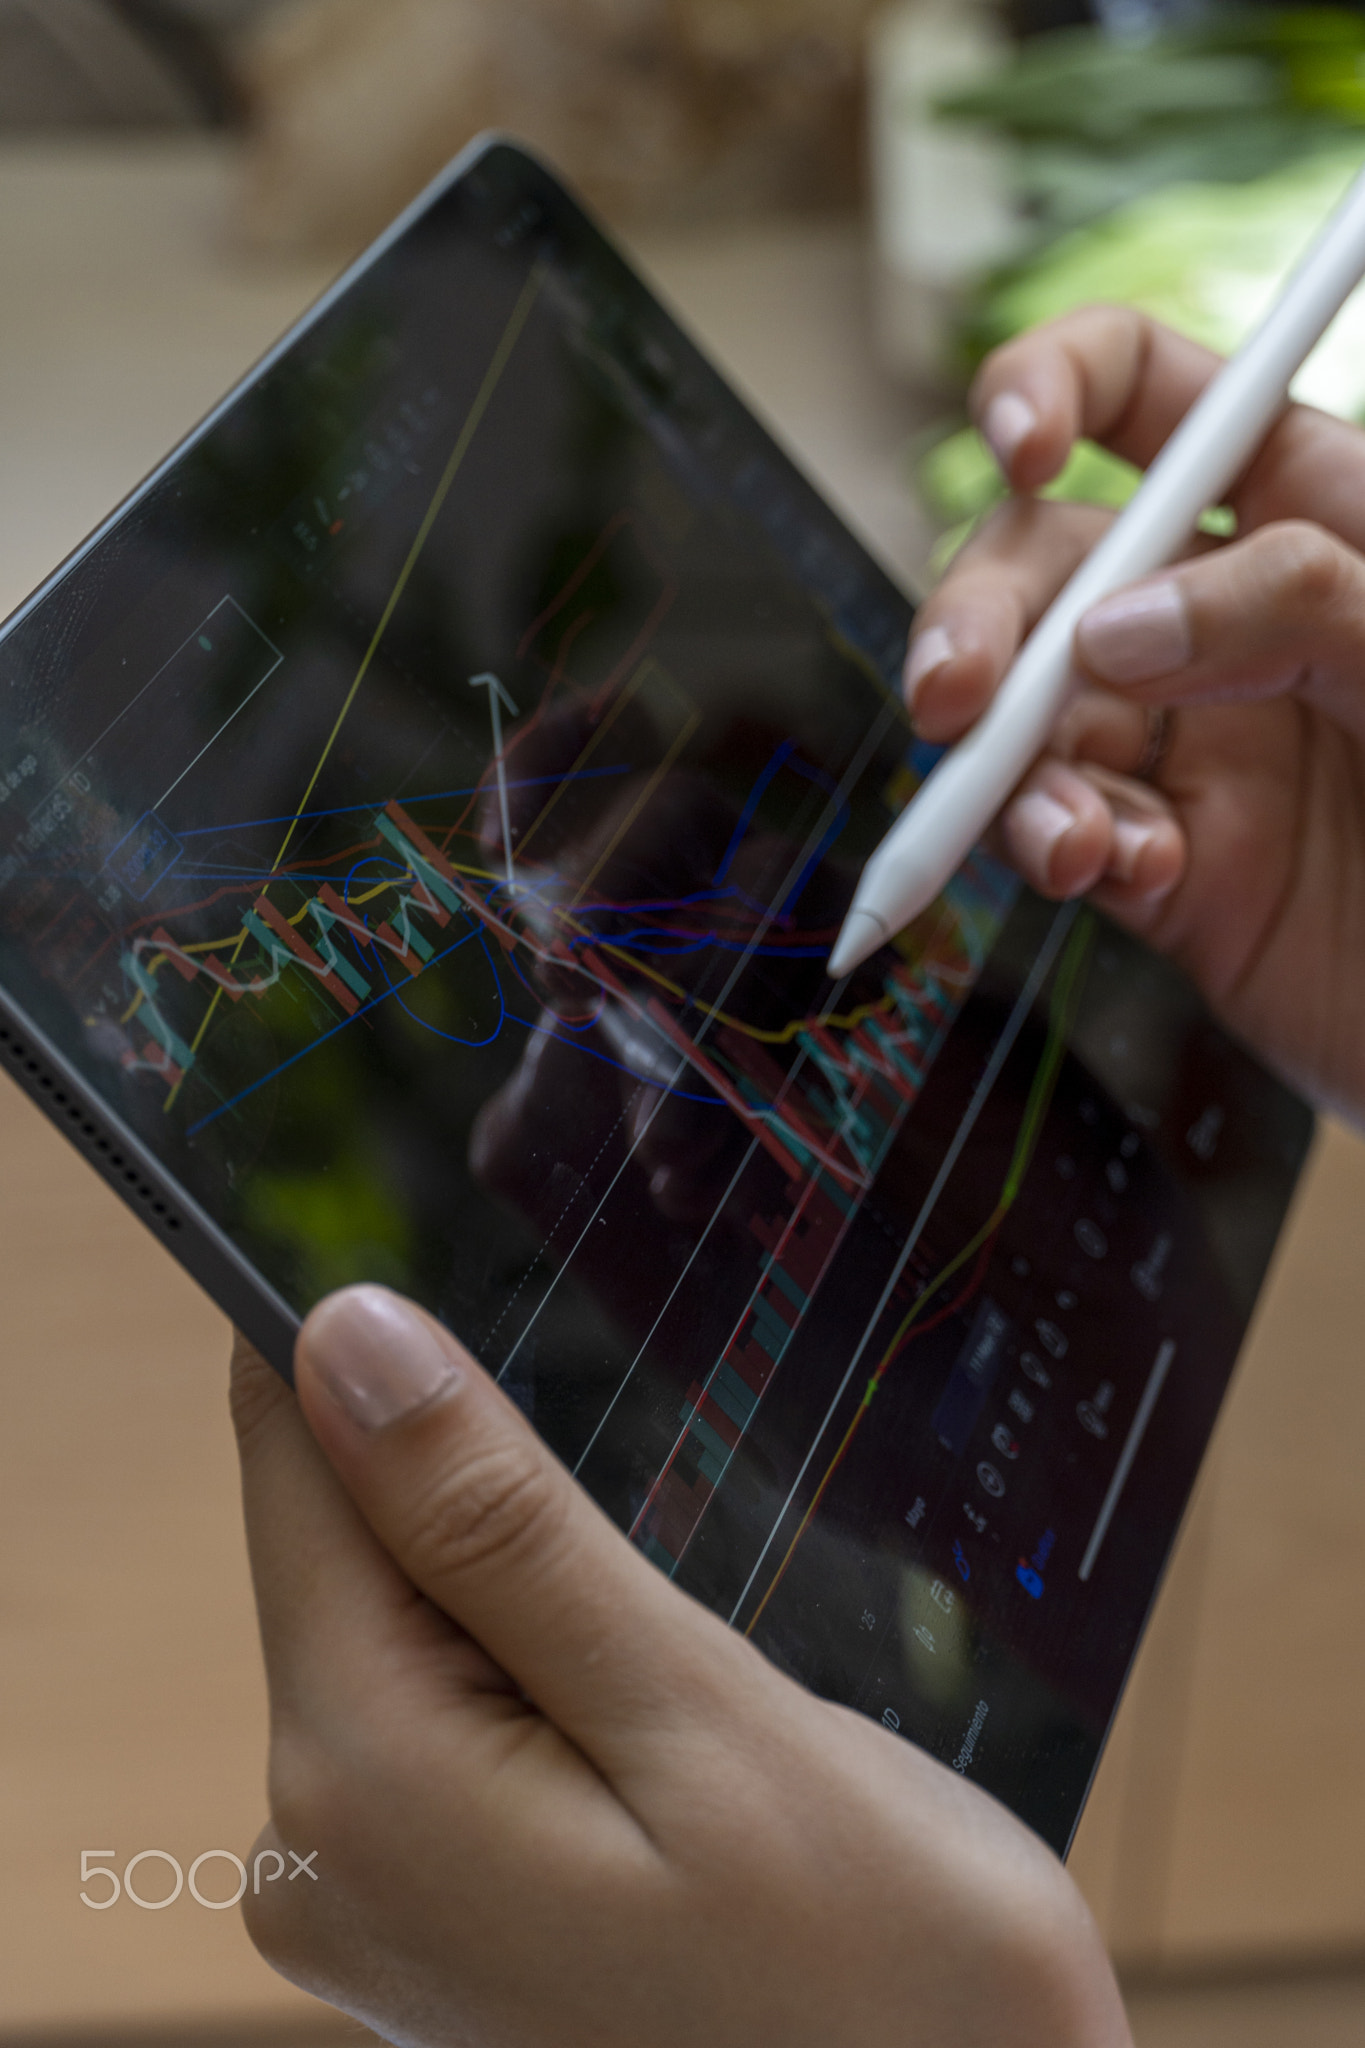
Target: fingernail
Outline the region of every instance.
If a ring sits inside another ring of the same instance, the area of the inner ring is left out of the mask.
[[[1108,872],[1111,878],[1128,885],[1136,880],[1140,863],[1158,835],[1157,824],[1119,819],[1115,824],[1112,849]],[[1144,900],[1155,903],[1171,893],[1179,876],[1172,873],[1169,878],[1143,892]]]
[[[941,626],[931,626],[918,636],[910,649],[905,671],[904,686],[907,707],[913,714],[916,698],[920,687],[927,677],[947,664],[953,657],[956,650],[950,634]]]
[[[424,1319],[398,1297],[378,1287],[358,1287],[339,1294],[315,1312],[307,1327],[307,1351],[319,1377],[342,1409],[363,1428],[375,1431],[399,1420],[431,1402],[458,1378],[458,1369]]]
[[[1166,675],[1188,664],[1193,652],[1187,609],[1177,580],[1167,577],[1124,591],[1102,601],[1087,613],[1077,629],[1077,649],[1086,665],[1104,680],[1118,684],[1134,683]]]
[[[1007,476],[1015,453],[1037,424],[1037,416],[1033,407],[1019,393],[1005,392],[996,396],[987,407],[981,423],[981,431],[1002,470]]]
[[[1011,808],[1008,821],[1017,856],[1026,864],[1045,873],[1053,848],[1077,822],[1075,814],[1059,801],[1043,791],[1035,790],[1020,798]]]
[[[1124,883],[1133,881],[1140,860],[1157,835],[1155,825],[1121,820],[1115,823],[1109,869],[1111,876]]]

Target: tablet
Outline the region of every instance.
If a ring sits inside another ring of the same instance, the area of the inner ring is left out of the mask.
[[[1218,1028],[1182,978],[1086,907],[1043,903],[982,852],[913,927],[837,987],[824,968],[861,866],[932,759],[912,738],[897,693],[912,607],[548,171],[499,140],[465,155],[22,610],[0,635],[0,1055],[9,1070],[284,1374],[299,1319],[331,1288],[376,1280],[415,1296],[466,1343],[634,1544],[802,1683],[867,1713],[997,1794],[1058,1849],[1067,1847],[1312,1133],[1309,1110]]]

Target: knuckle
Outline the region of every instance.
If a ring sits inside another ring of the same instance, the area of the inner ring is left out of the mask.
[[[512,1439],[479,1451],[434,1485],[415,1513],[408,1535],[414,1550],[440,1578],[459,1579],[515,1565],[554,1547],[562,1534],[565,1500],[559,1477],[537,1442]]]
[[[277,1725],[272,1733],[268,1772],[268,1795],[272,1820],[283,1843],[311,1848],[324,1837],[334,1834],[348,1810],[354,1777],[306,1728]]]
[[[1043,323],[1038,333],[1054,346],[1058,344],[1085,357],[1127,360],[1136,354],[1146,330],[1144,316],[1135,308],[1107,299],[1095,299],[1083,302]]]
[[[279,1883],[266,1883],[258,1891],[250,1885],[239,1907],[247,1937],[264,1962],[277,1974],[305,1992],[334,2004],[341,2004],[347,1995],[346,1966],[354,1967],[354,1949],[338,1943],[312,1898],[281,1891]]]
[[[257,1889],[249,1885],[240,1904],[240,1910],[248,1937],[263,1960],[281,1975],[289,1975],[299,1953],[299,1933],[295,1915],[284,1909],[295,1902],[280,1896],[275,1885],[263,1884]],[[269,1854],[271,1845],[262,1837],[247,1867],[254,1867],[256,1853]]]
[[[286,1975],[286,1947],[280,1915],[270,1894],[266,1891],[254,1896],[249,1888],[239,1907],[247,1937],[263,1961],[280,1975]]]
[[[1296,612],[1320,609],[1338,599],[1347,580],[1348,559],[1341,545],[1322,528],[1307,521],[1291,521],[1264,529],[1255,537],[1254,565],[1259,575],[1264,575],[1275,602]]]
[[[373,1896],[375,1879],[374,1850],[391,1836],[393,1815],[411,1802],[416,1777],[413,1742],[395,1742],[395,1716],[359,1713],[351,1706],[339,1716],[297,1715],[290,1711],[273,1716],[267,1779],[268,1800],[274,1843],[286,1857],[316,1858],[330,1893],[361,1899]],[[289,1882],[275,1896],[302,1899],[317,1898],[312,1886]]]
[[[986,555],[1004,555],[1012,560],[1034,543],[1041,523],[1045,524],[1056,516],[1056,506],[1034,498],[1011,495],[993,506],[983,519],[962,554],[969,560],[977,560]]]
[[[1044,1912],[1018,1915],[1002,1943],[999,1961],[1004,1985],[1016,2009],[1033,2014],[1038,2040],[1047,2040],[1052,2048],[1094,2040],[1102,2017],[1111,2017],[1117,1995],[1093,1920],[1062,1884],[1056,1884]]]
[[[974,562],[987,555],[998,558],[1001,566],[1012,573],[1020,586],[1032,592],[1034,585],[1045,583],[1088,551],[1113,520],[1112,512],[1078,501],[1013,496],[992,509],[969,544]]]

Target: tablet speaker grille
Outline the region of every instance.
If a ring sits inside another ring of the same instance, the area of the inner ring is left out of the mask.
[[[0,1020],[0,1059],[39,1102],[49,1106],[53,1118],[83,1154],[143,1212],[152,1227],[172,1235],[182,1229],[183,1221],[166,1199],[53,1072],[34,1047],[5,1021]]]

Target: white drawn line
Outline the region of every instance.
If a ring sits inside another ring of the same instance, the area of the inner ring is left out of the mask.
[[[1064,939],[1078,915],[1079,905],[1073,902],[1062,908],[1052,925],[956,1133],[842,1379],[744,1587],[728,1618],[733,1627],[802,1484],[809,1468],[949,1178],[1023,1026]]]
[[[1166,1380],[1177,1349],[1174,1340],[1168,1339],[1162,1343],[1137,1412],[1129,1432],[1079,1570],[1080,1581],[1088,1582],[1135,1458]]]
[[[760,1140],[754,1137],[742,1158],[724,1194],[714,1209],[666,1300],[605,1410],[598,1424],[573,1469],[573,1475],[577,1477],[639,1366],[660,1326],[670,1310],[690,1271],[724,1212],[725,1206],[759,1148]]]
[[[714,1209],[667,1298],[573,1470],[577,1477],[683,1286],[692,1267],[719,1221],[734,1190],[760,1147],[761,1140],[756,1136],[751,1142],[725,1191]],[[740,1315],[730,1338],[720,1352],[702,1390],[708,1393],[733,1342],[766,1282],[774,1260],[770,1260],[756,1283]],[[809,1057],[803,1048],[788,1072],[787,1089],[792,1086]],[[941,1043],[941,1033],[924,1061],[926,1078]],[[908,1111],[908,1107],[898,1118],[897,1132]],[[670,1459],[679,1446],[676,1441],[670,1453]]]
[[[513,717],[518,715],[518,708],[497,676],[489,671],[469,679],[470,688],[487,688],[490,711],[494,759],[508,892],[514,891],[515,883],[506,768],[500,708],[504,705]]]
[[[253,629],[277,657],[276,665],[285,658],[230,594],[223,598],[164,661],[115,717],[83,751],[28,814],[30,819],[36,815],[56,792],[61,789],[71,776],[98,748],[109,735],[135,707],[185,649],[190,645],[224,606],[230,604]]]
[[[152,812],[158,813],[167,800],[188,776],[276,672],[284,659],[283,655],[277,653],[275,661],[194,757],[150,808]]]
[[[910,1115],[927,1080],[939,1051],[960,1012],[961,1005],[953,1017],[941,1026],[924,1057],[924,1080],[914,1097],[902,1101],[889,1134],[879,1154],[879,1162],[885,1161]],[[854,1208],[848,1212],[811,1288],[806,1310],[801,1312],[802,1323],[850,1232],[858,1220],[875,1183],[874,1179],[859,1191]],[[704,1395],[709,1393],[723,1366],[727,1363],[729,1351],[779,1260],[774,1253],[764,1267],[732,1335],[712,1366],[702,1388]],[[725,1480],[758,1410],[757,1400],[748,1420],[742,1427],[739,1439],[730,1449],[714,1485],[713,1499]],[[668,1463],[672,1462],[698,1411],[694,1411],[670,1452]],[[784,1345],[781,1357],[774,1361],[774,1367],[782,1363],[800,1328],[799,1323]],[[804,1053],[792,1068],[790,1077],[793,1081],[805,1057]],[[683,1562],[681,1555],[668,1575],[673,1578]],[[700,1516],[693,1530],[700,1525]],[[798,1209],[792,1223],[800,1213]]]
[[[860,779],[899,708],[895,699],[889,699],[844,775],[775,898],[775,903],[783,903],[845,800]],[[642,1120],[622,1162],[603,1193],[576,1242],[554,1276],[495,1378],[500,1384],[632,1162],[670,1093],[661,1092],[646,1118]],[[692,1041],[699,1047],[709,1033],[717,1015],[776,919],[776,910],[770,906],[713,1002]],[[845,983],[836,988],[836,1000]]]

